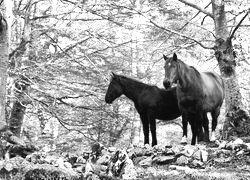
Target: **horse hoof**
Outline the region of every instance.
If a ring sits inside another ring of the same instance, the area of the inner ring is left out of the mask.
[[[211,137],[210,141],[212,142],[216,141],[215,131],[214,133],[213,131]]]
[[[185,136],[183,136],[181,140],[181,144],[185,145],[186,143],[187,145],[187,137]]]

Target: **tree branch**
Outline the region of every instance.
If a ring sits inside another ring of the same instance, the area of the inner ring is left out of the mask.
[[[155,26],[163,30],[173,33],[177,35],[185,38],[197,43],[199,45],[203,48],[206,49],[214,49],[214,47],[210,47],[206,46],[197,40],[188,36],[178,32],[174,30],[169,29],[161,26],[157,24],[151,20],[149,20],[150,22],[151,23]]]
[[[242,23],[249,13],[250,10],[247,11],[247,12],[237,25],[233,31],[229,38],[231,40],[233,37],[235,33]]]
[[[185,0],[177,0],[179,1],[183,3],[184,3],[184,4],[196,9],[201,12],[205,14],[213,19],[214,19],[213,15],[211,15],[213,14],[208,11],[200,7],[195,4],[192,3]]]

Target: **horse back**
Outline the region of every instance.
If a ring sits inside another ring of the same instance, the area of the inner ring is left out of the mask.
[[[224,94],[224,83],[222,78],[217,74],[213,72],[203,72],[205,73],[201,73],[202,83],[203,91],[206,97],[212,101],[223,101],[225,95]]]
[[[171,88],[167,90],[163,89],[161,89],[155,86],[152,86],[147,88],[141,93],[138,104],[138,112],[141,111],[145,111],[154,113],[154,117],[161,120],[171,120],[176,118],[180,116],[180,112],[178,107],[178,103],[176,95],[176,88]]]

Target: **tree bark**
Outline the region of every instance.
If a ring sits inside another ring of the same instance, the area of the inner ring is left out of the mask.
[[[225,140],[231,136],[250,136],[250,120],[249,116],[243,107],[242,98],[238,81],[238,77],[236,72],[236,68],[235,55],[232,44],[232,38],[234,34],[237,30],[240,24],[248,14],[248,12],[235,28],[231,35],[228,30],[227,23],[225,8],[225,0],[211,0],[212,8],[212,13],[211,13],[200,7],[190,1],[186,0],[178,0],[181,2],[191,7],[196,9],[200,12],[210,17],[214,20],[215,38],[216,38],[215,45],[212,49],[214,49],[216,58],[218,62],[219,68],[222,76],[224,80],[225,88],[225,102],[226,112],[222,135]],[[196,42],[198,42],[192,38],[187,38]],[[197,43],[203,47],[204,47],[201,43]]]
[[[15,86],[13,94],[14,94],[15,98],[14,102],[12,102],[12,108],[10,113],[9,122],[9,127],[15,136],[19,137],[21,136],[21,132],[24,116],[26,110],[26,106],[29,102],[27,95],[29,92],[29,85],[30,87],[29,81],[25,76],[21,75],[17,75],[13,73],[14,85]],[[27,14],[25,14],[25,23],[22,32],[17,32],[15,33],[22,34],[21,39],[21,41],[19,47],[10,54],[11,61],[12,65],[10,68],[12,69],[19,68],[25,63],[22,59],[23,56],[29,56],[29,58],[32,58],[28,55],[30,55],[30,49],[27,45],[31,40],[31,25],[30,18],[31,14],[32,0],[30,0],[27,10]]]
[[[8,61],[9,49],[8,25],[6,20],[4,16],[2,15],[6,15],[6,7],[4,2],[3,1],[0,5],[0,49],[0,131],[4,130],[7,126],[5,115],[6,91],[7,71],[7,65]]]
[[[236,72],[236,68],[235,55],[232,44],[232,40],[227,28],[227,22],[226,18],[225,5],[223,0],[212,0],[212,8],[214,20],[216,41],[215,44],[215,55],[218,62],[221,74],[224,79],[225,87],[225,93],[226,97],[225,98],[226,116],[223,128],[223,132],[222,135],[225,140],[231,136],[248,136],[250,133],[250,128],[245,127],[250,127],[249,124],[250,119],[246,112],[243,109],[242,97],[241,95]]]

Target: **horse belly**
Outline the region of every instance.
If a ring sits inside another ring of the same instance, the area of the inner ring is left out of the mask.
[[[194,113],[197,111],[197,100],[191,96],[187,96],[187,97],[180,98],[179,101],[179,106],[181,110],[185,109],[183,110]]]

